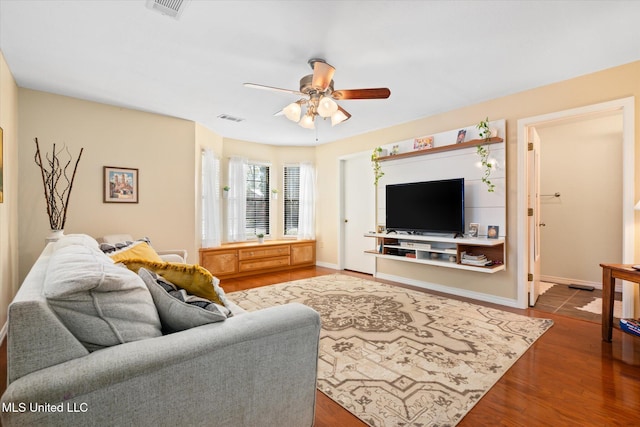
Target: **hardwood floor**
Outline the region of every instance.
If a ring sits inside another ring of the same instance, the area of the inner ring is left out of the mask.
[[[521,310],[495,306],[500,309],[534,317],[554,319],[555,325],[540,338],[486,394],[458,425],[462,427],[491,426],[640,426],[640,339],[613,329],[613,343],[601,342],[601,324],[532,309]],[[311,267],[292,271],[226,280],[221,283],[227,294],[235,291],[327,274],[334,274],[335,270],[318,267]],[[361,421],[319,391],[317,397],[315,427],[347,427],[366,426]],[[0,388],[4,391],[6,380],[6,342],[0,348]],[[342,273],[374,279],[366,275],[343,271]],[[477,304],[490,305],[472,301]]]

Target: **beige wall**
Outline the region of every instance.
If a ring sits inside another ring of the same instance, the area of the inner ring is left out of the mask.
[[[136,237],[149,236],[155,248],[184,248],[189,251],[190,261],[195,262],[197,255],[195,224],[195,197],[194,158],[195,124],[189,121],[115,107],[32,90],[19,89],[19,167],[20,197],[19,201],[20,277],[23,278],[43,248],[49,229],[40,173],[33,160],[35,150],[34,137],[38,138],[42,152],[50,152],[53,144],[66,144],[75,159],[81,147],[84,148],[70,200],[65,233],[84,233],[94,236],[116,233],[127,233]],[[103,166],[135,168],[139,169],[139,204],[103,203]]]
[[[516,154],[517,142],[517,120],[525,118],[631,96],[635,96],[635,121],[640,124],[640,61],[516,94],[413,121],[397,126],[320,146],[317,150],[317,162],[319,170],[318,239],[318,262],[338,265],[339,212],[336,195],[338,190],[338,157],[357,152],[372,149],[376,146],[427,134],[432,134],[462,127],[478,122],[488,116],[491,120],[506,118],[507,128],[507,270],[496,274],[482,274],[378,259],[378,270],[383,273],[404,278],[408,281],[417,281],[437,283],[470,292],[478,292],[512,300],[517,299],[516,252],[518,240],[526,237],[515,235],[517,214],[516,209]],[[640,154],[640,126],[636,126],[636,165]],[[640,187],[636,173],[636,201],[639,197]],[[639,254],[640,238],[636,237],[636,254]],[[636,236],[640,235],[640,227],[636,227]]]
[[[0,203],[0,325],[4,325],[7,317],[7,308],[19,286],[18,263],[18,141],[18,88],[1,52],[0,53],[0,126],[3,130],[3,148],[0,154],[3,164],[3,203]]]
[[[599,264],[603,262],[622,263],[622,185],[623,121],[621,112],[616,114],[565,123],[555,123],[548,127],[537,128],[541,140],[540,147],[541,221],[546,224],[541,229],[541,274],[553,281],[576,283],[601,284],[602,274]],[[560,197],[546,197],[556,192],[560,192]]]

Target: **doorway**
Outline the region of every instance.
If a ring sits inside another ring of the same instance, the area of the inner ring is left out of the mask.
[[[371,170],[370,153],[366,152],[339,159],[340,169],[341,196],[340,201],[340,243],[339,268],[369,274],[374,274],[375,266],[375,257],[364,252],[375,248],[375,239],[365,237],[365,233],[375,231],[375,190]]]
[[[518,121],[518,191],[518,234],[524,238],[519,240],[518,261],[518,298],[525,306],[535,281],[529,267],[530,247],[531,240],[528,236],[534,236],[539,229],[540,225],[544,225],[546,220],[542,218],[536,228],[528,229],[529,200],[528,189],[532,179],[530,170],[526,168],[528,155],[527,137],[532,127],[539,130],[573,122],[579,122],[609,115],[620,115],[622,119],[622,152],[620,161],[621,169],[621,197],[616,208],[621,212],[622,222],[614,232],[620,235],[618,252],[621,263],[632,263],[634,258],[633,250],[634,230],[634,166],[633,162],[634,142],[634,100],[632,97],[605,103],[524,119]],[[634,285],[623,284],[623,316],[632,318],[634,311],[634,302],[637,296]],[[558,191],[542,188],[540,196],[549,196],[553,202]],[[599,262],[611,262],[610,258],[591,262],[593,270],[599,270]],[[582,158],[574,152],[574,157],[563,156],[562,163]],[[598,271],[591,271],[589,277],[598,279]],[[594,160],[584,159],[588,163]],[[589,238],[580,240],[589,242]],[[545,244],[541,244],[542,252]],[[546,197],[540,197],[544,201]],[[619,188],[614,191],[620,192]]]

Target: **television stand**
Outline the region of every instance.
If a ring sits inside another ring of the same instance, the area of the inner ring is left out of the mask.
[[[473,271],[487,273],[494,273],[505,269],[505,239],[469,238],[458,238],[420,235],[375,233],[368,233],[364,236],[376,238],[376,250],[365,251],[380,258]],[[486,263],[481,261],[486,259]]]
[[[450,233],[428,232],[416,232],[411,235],[418,236],[431,237],[448,238],[453,239],[461,235],[458,233]]]

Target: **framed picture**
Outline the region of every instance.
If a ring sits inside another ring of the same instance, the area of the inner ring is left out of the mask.
[[[414,141],[414,150],[419,150],[432,148],[433,146],[433,136],[424,136],[426,137],[415,138]]]
[[[103,188],[104,194],[104,203],[138,203],[139,198],[138,187],[138,169],[104,166]]]
[[[469,226],[469,237],[476,238],[474,237],[478,237],[479,225],[478,223],[470,223]]]
[[[456,143],[463,143],[466,137],[466,129],[461,129],[463,130],[459,130],[457,137]]]
[[[492,239],[498,239],[499,235],[499,226],[491,225],[489,225],[487,229],[487,238]]]

